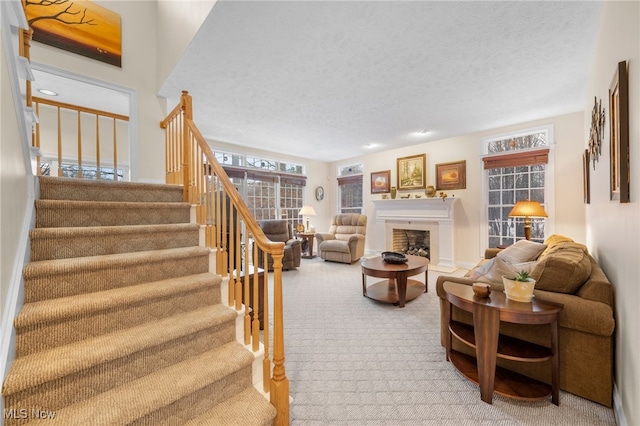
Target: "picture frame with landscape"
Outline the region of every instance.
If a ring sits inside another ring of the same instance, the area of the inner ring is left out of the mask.
[[[418,155],[403,157],[397,159],[397,190],[405,190],[424,189],[426,186],[426,182],[425,178],[426,174],[426,154],[420,154]]]
[[[629,191],[630,177],[629,146],[629,105],[627,61],[621,61],[617,65],[612,82],[609,89],[610,139],[610,200],[622,203],[626,203],[630,202],[630,189]]]
[[[585,205],[590,203],[590,168],[589,170],[590,162],[590,149],[585,149],[583,153],[583,196]]]
[[[466,189],[466,160],[453,162],[436,164],[436,190],[449,190]]]
[[[381,194],[390,192],[390,170],[384,170],[386,171],[371,172],[371,193],[376,194],[381,193]]]

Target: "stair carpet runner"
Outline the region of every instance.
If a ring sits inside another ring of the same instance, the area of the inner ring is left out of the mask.
[[[40,177],[40,198],[36,202],[36,226],[31,232],[31,258],[24,270],[24,305],[15,320],[16,354],[3,385],[5,425],[40,424],[44,417],[47,425],[265,425],[274,423],[275,408],[251,385],[253,354],[236,341],[236,311],[221,304],[221,277],[209,272],[209,250],[199,246],[199,225],[190,223],[190,205],[182,202],[182,186],[95,181],[64,178]]]

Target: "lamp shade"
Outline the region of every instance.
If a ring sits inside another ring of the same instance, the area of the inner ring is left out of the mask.
[[[526,200],[522,200],[517,202],[509,214],[510,217],[548,217],[548,216],[541,204],[537,201]]]
[[[317,214],[316,213],[313,207],[309,205],[304,205],[299,212],[299,215],[306,216],[314,216]]]

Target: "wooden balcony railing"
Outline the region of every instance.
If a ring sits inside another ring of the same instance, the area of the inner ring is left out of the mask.
[[[42,128],[46,129],[50,139],[56,139],[46,141],[46,149],[51,154],[56,153],[58,168],[57,176],[63,176],[62,167],[64,151],[75,151],[75,160],[63,160],[67,162],[72,161],[78,165],[78,178],[83,178],[83,162],[91,163],[91,167],[96,169],[96,179],[101,179],[102,175],[101,170],[106,164],[106,169],[113,170],[113,179],[118,180],[118,141],[117,122],[129,122],[128,116],[60,102],[33,96],[31,82],[26,80],[26,106],[32,109],[39,120],[36,124],[32,137],[32,146],[39,149],[43,148],[42,139]],[[32,38],[33,30],[29,29],[19,32],[19,47],[20,55],[30,61],[30,43]],[[41,107],[56,109],[57,119],[52,122],[42,120]],[[72,114],[76,116],[74,126],[67,129],[63,132],[62,119],[63,114],[68,115]],[[95,126],[94,139],[88,142],[83,141],[83,126]],[[89,155],[83,155],[83,146],[85,149],[92,144]],[[111,128],[101,131],[100,123],[106,124]],[[108,135],[109,141],[101,142],[101,135]],[[104,161],[103,152],[109,152],[109,159]],[[36,157],[37,164],[41,163],[41,157]],[[37,167],[37,174],[41,175],[41,168]]]
[[[206,245],[215,251],[216,273],[228,278],[228,304],[240,312],[244,307],[244,345],[250,345],[254,352],[264,349],[263,372],[263,386],[277,410],[276,425],[289,425],[289,383],[285,371],[283,310],[282,291],[282,261],[284,253],[284,243],[270,241],[264,234],[193,121],[192,97],[184,90],[180,102],[160,124],[165,131],[166,153],[166,183],[184,185],[184,201],[195,205],[197,222],[204,228]],[[263,324],[262,343],[260,339],[260,323],[258,315],[259,286],[263,288]],[[273,272],[258,270],[258,256],[263,256],[263,265],[267,265],[267,255],[273,256]],[[269,327],[269,282],[273,284],[273,331]],[[270,337],[273,336],[273,355],[270,354]],[[249,309],[251,300],[256,301],[254,309]],[[260,284],[251,286],[250,282]],[[251,279],[243,278],[250,275]]]
[[[43,122],[43,118],[36,124],[33,136],[33,147],[42,148],[42,137],[41,126],[47,126],[49,136],[56,135],[56,141],[48,141],[47,147],[56,146],[53,150],[57,152],[58,176],[64,176],[61,166],[63,162],[63,152],[68,151],[75,151],[77,155],[75,162],[78,167],[78,178],[83,178],[83,162],[89,161],[97,170],[96,179],[100,180],[102,175],[101,171],[103,167],[113,171],[113,180],[118,180],[118,121],[129,122],[129,117],[124,115],[109,112],[55,101],[38,97],[32,97],[32,101],[35,106],[35,112],[38,117],[43,117],[41,113],[41,105],[55,109],[57,116],[56,122]],[[68,116],[72,114],[76,116],[73,128],[63,134],[62,117],[63,113]],[[83,139],[83,126],[95,126],[93,139],[88,142]],[[94,144],[89,155],[83,154],[83,148],[89,144]],[[110,154],[108,159],[103,158],[103,151]],[[109,127],[101,130],[100,123]],[[101,140],[101,136],[107,136],[108,140]],[[75,140],[70,141],[72,135]],[[41,158],[37,158],[38,164]]]

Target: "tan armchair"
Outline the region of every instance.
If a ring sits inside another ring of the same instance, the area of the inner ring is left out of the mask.
[[[301,241],[294,238],[291,224],[284,220],[262,220],[259,224],[266,237],[275,242],[285,242],[283,261],[283,270],[289,270],[294,269],[300,266],[301,258]],[[273,271],[273,259],[270,254],[267,261],[268,263],[266,270]],[[264,269],[263,255],[261,251],[258,261],[259,267]]]
[[[352,263],[358,260],[364,255],[366,228],[367,216],[359,214],[352,213],[334,215],[328,232],[318,232],[314,235],[317,241],[319,256],[326,261],[330,261],[346,263]]]

